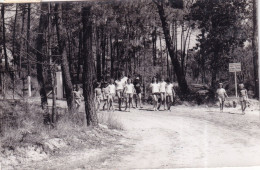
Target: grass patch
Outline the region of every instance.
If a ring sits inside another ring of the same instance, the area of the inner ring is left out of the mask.
[[[112,112],[101,112],[99,113],[98,114],[98,119],[100,124],[104,124],[105,125],[110,129],[122,130],[124,129],[123,125],[119,119],[117,115]]]

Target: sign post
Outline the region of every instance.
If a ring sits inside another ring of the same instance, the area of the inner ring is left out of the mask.
[[[237,92],[237,77],[236,72],[240,72],[241,70],[241,63],[229,63],[229,72],[234,72],[235,78],[235,87],[236,97],[238,97]]]

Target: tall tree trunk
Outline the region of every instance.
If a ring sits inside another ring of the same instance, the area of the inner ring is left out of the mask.
[[[75,105],[73,91],[73,84],[72,84],[68,61],[66,49],[67,44],[66,43],[66,33],[63,29],[61,25],[62,24],[61,19],[62,8],[60,3],[56,3],[55,6],[55,14],[56,30],[57,38],[58,42],[59,52],[62,58],[61,67],[62,71],[62,75],[65,89],[66,94],[66,98],[69,112],[72,114],[75,110]]]
[[[42,108],[45,109],[48,104],[47,101],[47,97],[45,87],[44,77],[43,70],[43,65],[44,59],[43,52],[44,36],[44,32],[46,31],[48,24],[48,16],[47,14],[48,10],[48,6],[46,3],[42,3],[44,4],[41,4],[41,14],[39,23],[38,32],[36,40],[36,49],[37,65],[36,63],[37,71],[37,78],[40,89],[41,103]]]
[[[15,52],[15,47],[16,33],[16,26],[17,18],[18,8],[18,4],[16,4],[16,8],[14,21],[13,30],[13,35],[12,39],[13,37],[12,44],[12,54],[14,58],[14,64],[18,64],[17,59],[17,54]]]
[[[84,73],[88,73],[83,75],[83,91],[85,103],[85,108],[87,123],[88,126],[92,125],[97,127],[98,123],[97,114],[96,112],[94,100],[94,90],[93,86],[94,76],[94,67],[93,69],[94,63],[94,59],[92,53],[92,29],[91,10],[91,6],[87,6],[82,8],[82,13],[83,33],[83,55],[84,63],[83,67]]]
[[[97,68],[97,79],[100,83],[101,79],[102,72],[101,67],[101,61],[100,50],[100,46],[99,41],[100,43],[99,39],[100,40],[99,32],[99,28],[97,27],[96,27],[96,52]]]
[[[217,65],[218,59],[218,53],[216,50],[213,57],[215,58],[212,60],[211,67],[212,67],[211,74],[211,85],[212,89],[215,89],[216,87],[217,76],[218,70],[218,63]]]
[[[114,57],[113,52],[114,48],[113,50],[112,36],[110,31],[110,57],[111,61],[110,65],[111,63],[110,69],[111,67],[111,77],[116,78],[114,74]]]
[[[162,72],[161,70],[161,75],[163,75],[164,68],[163,57],[163,53],[162,44],[161,35],[159,35],[160,49],[161,62]]]
[[[156,66],[156,57],[157,59],[156,52],[156,43],[157,39],[156,30],[156,26],[152,34],[152,38],[153,50],[152,48],[153,54],[153,66]]]
[[[253,35],[252,40],[253,54],[254,70],[255,89],[254,92],[255,90],[255,97],[258,98],[259,98],[259,81],[258,64],[258,52],[257,43],[258,45],[257,36],[257,32],[258,34],[257,29],[257,0],[253,0]]]
[[[184,95],[189,93],[189,89],[186,81],[185,76],[180,66],[180,64],[177,57],[174,52],[175,50],[173,46],[172,40],[170,36],[169,28],[168,24],[166,20],[166,16],[165,16],[163,4],[161,4],[161,5],[157,3],[156,6],[157,4],[158,11],[162,25],[163,30],[165,38],[167,49],[168,49],[171,60],[174,67],[175,75],[176,73],[178,83],[181,90]]]
[[[2,33],[3,39],[3,46],[5,61],[5,68],[7,72],[9,68],[8,63],[8,58],[6,48],[6,41],[5,37],[6,39],[5,30],[5,4],[2,4],[1,14],[2,16],[2,31],[3,35]]]
[[[82,53],[82,31],[80,28],[79,35],[79,45],[78,58],[78,62],[77,75],[77,79],[79,83],[80,81],[80,77],[81,67],[82,63],[81,65],[82,57],[81,59]]]
[[[24,24],[26,11],[25,7],[27,6],[23,5],[22,6],[23,10],[22,11],[22,26],[20,34],[20,42],[19,57],[19,77],[20,77],[24,76],[20,74],[23,73],[22,70],[22,57],[24,54],[23,55],[24,43],[23,35],[24,31]],[[23,97],[24,95],[24,91],[23,92]],[[24,89],[24,87],[22,88]]]
[[[104,26],[101,26],[101,43],[102,57],[102,74],[105,75],[105,70],[106,60],[105,56],[106,48],[106,35],[104,31],[105,31],[104,28]]]
[[[27,45],[26,43],[27,49],[27,66],[28,76],[27,74],[28,78],[28,96],[31,97],[31,72],[29,54],[30,49],[29,45],[30,41],[30,26],[31,22],[30,19],[31,15],[30,17],[31,13],[31,5],[29,2],[28,7],[27,23]]]

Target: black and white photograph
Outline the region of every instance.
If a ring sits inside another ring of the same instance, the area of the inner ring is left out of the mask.
[[[136,169],[152,169],[235,168],[260,169],[260,126],[258,32],[258,0],[87,0],[83,1],[21,0],[0,0],[0,153],[0,170],[60,170],[109,169],[113,170]]]

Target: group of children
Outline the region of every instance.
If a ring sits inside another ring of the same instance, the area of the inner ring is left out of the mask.
[[[160,82],[159,80],[158,82],[156,77],[153,77],[152,82],[150,85],[151,91],[152,91],[153,101],[153,110],[155,111],[159,110],[161,105],[163,105],[164,106],[164,110],[166,110],[165,107],[166,103],[167,105],[167,110],[170,111],[171,105],[175,96],[174,86],[173,85],[168,78],[165,82],[164,78],[161,78]],[[161,101],[159,103],[159,99],[160,97]]]
[[[97,110],[100,110],[101,100],[103,99],[104,103],[103,108],[104,111],[107,106],[107,110],[108,110],[112,109],[114,112],[114,100],[117,95],[119,107],[119,111],[121,111],[122,104],[123,104],[125,100],[125,110],[130,112],[131,104],[134,109],[133,98],[135,94],[136,98],[136,108],[139,100],[139,107],[142,108],[142,94],[140,78],[138,76],[133,82],[131,78],[128,78],[123,75],[121,78],[115,81],[111,78],[110,83],[105,82],[103,83],[103,87],[101,87],[101,83],[98,83],[98,85],[95,89],[95,98],[97,105]],[[163,77],[159,83],[155,77],[154,77],[152,82],[150,86],[152,93],[154,106],[153,110],[155,111],[159,110],[161,105],[164,105],[164,111],[167,103],[167,108],[170,112],[171,103],[173,102],[173,97],[175,96],[175,92],[173,88],[173,85],[168,78],[166,82]],[[158,98],[161,98],[161,101],[159,102]]]
[[[98,83],[98,85],[95,89],[95,98],[97,105],[97,110],[99,111],[102,98],[104,102],[103,109],[104,111],[106,106],[108,111],[109,110],[112,109],[114,112],[114,100],[116,96],[118,97],[119,109],[121,112],[121,107],[124,100],[125,100],[125,110],[127,110],[127,107],[130,112],[130,105],[131,103],[133,108],[133,96],[136,92],[136,90],[134,84],[132,83],[132,79],[123,76],[118,80],[114,81],[114,79],[110,79],[110,83],[105,82],[103,83],[103,87],[101,87],[101,83]],[[140,101],[140,108],[141,106],[141,99]]]
[[[103,84],[99,83],[98,84],[94,91],[96,107],[99,112],[100,109],[101,101],[104,100],[103,111],[107,106],[107,110],[115,110],[114,105],[114,100],[117,95],[119,107],[119,111],[121,111],[122,104],[123,104],[125,100],[125,110],[130,111],[131,105],[134,109],[133,98],[135,94],[136,98],[136,107],[139,100],[139,107],[142,108],[142,94],[140,78],[137,76],[133,83],[132,79],[122,75],[119,80],[114,81],[114,79],[110,79],[110,83],[104,82]],[[163,77],[158,81],[156,77],[153,77],[152,81],[149,87],[150,87],[152,93],[153,103],[153,110],[158,111],[163,104],[164,110],[166,110],[166,105],[169,112],[171,110],[171,106],[176,95],[175,92],[173,83],[168,79],[165,81]],[[247,106],[248,99],[248,95],[247,91],[244,86],[244,84],[239,84],[239,100],[241,104],[242,114],[245,114],[245,110]],[[225,89],[223,87],[223,83],[219,83],[219,87],[216,92],[217,97],[219,101],[220,108],[220,112],[223,112],[224,104],[225,101],[228,96]],[[74,91],[76,98],[76,102],[77,106],[80,106],[80,101],[82,96],[80,91]]]
[[[245,110],[247,106],[246,103],[247,105],[248,99],[248,95],[247,91],[244,86],[244,84],[239,84],[239,89],[238,93],[239,95],[239,99],[241,106],[242,114],[245,114]],[[228,98],[228,96],[225,89],[223,87],[223,83],[219,83],[219,88],[218,88],[216,93],[220,104],[220,112],[223,112],[224,103],[226,98]]]

